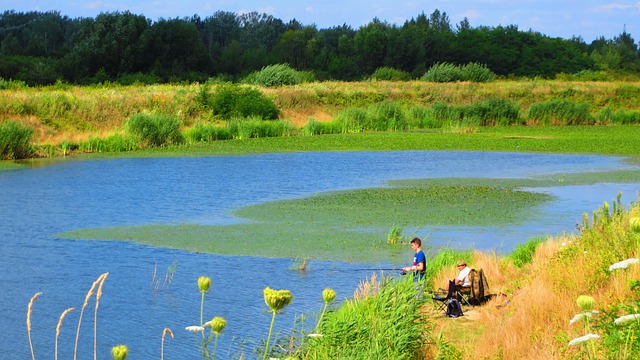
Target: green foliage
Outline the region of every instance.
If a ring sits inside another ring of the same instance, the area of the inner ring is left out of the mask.
[[[473,62],[474,63],[469,63],[461,67],[461,76],[464,81],[478,82],[480,83],[489,82],[495,80],[496,76],[486,65]]]
[[[409,278],[396,282],[384,278],[376,295],[375,289],[371,285],[371,292],[360,299],[348,300],[337,310],[326,314],[319,328],[323,336],[306,341],[299,350],[299,354],[302,358],[311,353],[315,359],[411,359],[420,358],[423,345],[433,341],[431,333],[434,323],[421,308],[426,298],[417,294],[415,283]]]
[[[184,140],[180,130],[180,123],[178,118],[174,116],[161,114],[153,114],[142,113],[131,116],[126,122],[126,126],[128,130],[139,142],[143,147],[146,146],[154,147],[182,143]]]
[[[20,80],[15,80],[11,79],[7,80],[1,77],[0,78],[0,90],[12,90],[23,89],[27,88],[27,86],[25,82]]]
[[[258,117],[264,120],[272,120],[278,118],[280,111],[272,100],[266,97],[263,93],[256,89],[249,87],[230,84],[226,84],[218,87],[212,96],[209,106],[213,109],[214,114],[224,119],[228,120],[235,117]]]
[[[0,155],[1,159],[21,159],[30,157],[32,154],[31,141],[33,133],[33,129],[28,126],[21,125],[12,121],[6,121],[0,125]]]
[[[139,143],[132,137],[119,134],[114,134],[103,138],[95,137],[91,138],[86,141],[77,144],[77,150],[84,152],[123,152],[135,150],[139,147]]]
[[[260,71],[252,73],[243,80],[248,83],[269,87],[277,87],[279,86],[301,84],[299,83],[314,81],[314,77],[312,73],[298,71],[290,67],[289,64],[277,64],[273,65],[264,66]]]
[[[243,119],[237,118],[230,120],[228,126],[229,132],[234,139],[264,138],[267,137],[283,137],[292,135],[296,129],[291,123],[282,120],[265,122],[259,118],[255,117],[253,118]]]
[[[441,102],[434,104],[429,111],[434,118],[442,122],[448,121],[451,122],[460,122],[469,125],[484,126],[507,125],[512,125],[520,123],[519,107],[511,100],[494,98],[496,99],[489,99],[467,105],[451,106]]]
[[[225,140],[232,139],[233,137],[229,128],[225,126],[217,126],[209,124],[198,123],[194,126],[186,130],[184,134],[187,139],[192,142],[206,142],[220,140]]]
[[[527,117],[530,122],[548,125],[586,125],[593,124],[594,120],[589,111],[589,103],[576,103],[564,100],[551,100],[531,105],[527,113]]]
[[[411,76],[408,72],[399,70],[389,67],[380,67],[375,70],[371,77],[372,80],[398,81],[406,81],[411,80]]]
[[[536,237],[535,239],[531,239],[525,243],[517,244],[514,250],[508,257],[516,267],[521,268],[527,264],[531,263],[534,254],[537,248],[544,240]]]
[[[442,329],[437,338],[436,344],[437,348],[437,352],[436,356],[434,360],[462,360],[464,355],[463,351],[455,348],[455,346],[445,339]]]
[[[426,81],[443,83],[444,82],[468,81],[475,82],[489,82],[495,80],[496,76],[486,65],[480,64],[475,62],[460,66],[445,62],[443,63],[437,63],[430,68],[422,77],[421,80]]]
[[[439,249],[433,258],[427,259],[427,267],[425,273],[425,278],[428,282],[443,269],[454,269],[458,260],[463,259],[470,265],[473,263],[473,255],[472,250],[460,250],[444,247]]]
[[[393,225],[389,232],[387,236],[387,244],[390,245],[394,245],[402,242],[403,239],[402,228],[396,225]]]
[[[609,107],[606,107],[601,110],[595,115],[596,123],[604,125],[619,125],[640,124],[640,111],[635,110],[627,111],[623,109],[615,110]]]
[[[305,125],[302,130],[303,134],[308,135],[338,134],[342,132],[342,127],[335,121],[327,122],[323,122],[317,121],[311,118]]]
[[[438,63],[434,65],[422,76],[421,80],[425,81],[442,83],[447,82],[454,82],[463,80],[463,75],[461,69],[457,66],[453,64],[444,62],[445,63]]]

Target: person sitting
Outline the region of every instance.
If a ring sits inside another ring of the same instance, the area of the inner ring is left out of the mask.
[[[471,284],[469,277],[470,271],[471,273],[471,268],[469,268],[464,260],[460,260],[457,262],[457,266],[459,273],[455,279],[448,282],[447,289],[448,294],[447,297],[450,298],[454,295],[454,289],[459,291],[466,292],[470,290]]]

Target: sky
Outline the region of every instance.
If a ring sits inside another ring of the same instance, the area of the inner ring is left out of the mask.
[[[220,10],[241,14],[254,11],[271,15],[286,22],[295,19],[304,25],[315,25],[321,29],[347,24],[356,29],[376,18],[391,24],[400,25],[422,13],[429,15],[436,9],[447,14],[453,27],[466,17],[472,27],[482,26],[517,25],[521,31],[533,30],[548,36],[568,39],[574,36],[580,36],[588,43],[602,36],[609,40],[626,30],[637,42],[640,38],[640,0],[612,0],[608,1],[576,0],[431,0],[423,1],[381,0],[246,0],[242,1],[224,0],[180,0],[176,1],[162,0],[0,0],[0,11],[13,10],[20,12],[54,10],[72,18],[83,17],[94,17],[103,12],[128,11],[134,14],[143,15],[151,20],[188,17],[197,14],[203,19]]]

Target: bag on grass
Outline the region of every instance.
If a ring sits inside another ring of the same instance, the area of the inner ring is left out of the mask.
[[[446,315],[449,317],[456,318],[464,315],[462,311],[460,302],[457,299],[453,298],[455,299],[450,299],[447,304],[447,306]]]

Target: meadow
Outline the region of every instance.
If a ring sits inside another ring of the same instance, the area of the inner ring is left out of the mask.
[[[484,84],[466,83],[444,84],[409,82],[314,83],[259,90],[281,109],[280,120],[219,119],[208,105],[209,91],[199,84],[138,86],[103,85],[91,87],[78,87],[61,84],[43,88],[17,88],[0,91],[0,119],[33,128],[34,155],[62,162],[65,155],[75,158],[125,156],[197,156],[305,151],[465,150],[627,155],[630,162],[639,163],[640,83],[533,80],[519,81],[502,80]],[[412,282],[371,278],[357,289],[353,299],[325,313],[315,330],[321,337],[302,332],[276,340],[269,355],[304,359],[359,358],[538,359],[604,358],[633,359],[640,350],[640,285],[640,266],[631,261],[626,266],[608,267],[627,259],[638,259],[640,247],[640,211],[636,201],[627,209],[615,199],[584,217],[579,234],[532,240],[507,256],[491,252],[442,250],[428,261],[428,287],[436,288],[453,276],[453,263],[463,256],[472,267],[484,269],[496,298],[481,308],[467,309],[468,317],[448,320],[432,310],[429,296],[418,297]],[[348,253],[335,239],[345,235],[321,224],[340,223],[347,229],[362,223],[372,227],[382,226],[379,214],[397,201],[420,197],[418,208],[439,208],[430,222],[454,225],[459,219],[451,215],[474,204],[486,210],[487,217],[473,219],[478,224],[502,221],[525,221],[531,205],[546,201],[544,196],[517,191],[517,187],[591,183],[601,181],[638,181],[636,170],[611,173],[576,174],[558,179],[517,180],[471,179],[396,182],[388,189],[366,189],[256,205],[236,210],[238,216],[267,223],[260,230],[265,238],[297,224],[283,222],[283,214],[296,213],[315,228],[320,248],[301,248],[292,243],[267,256],[297,256],[313,253],[325,259]],[[226,247],[221,239],[243,232],[243,225],[215,228],[196,226],[158,226],[78,230],[64,235],[75,238],[119,238],[196,251],[214,251],[225,254],[243,253],[242,249]],[[179,132],[182,140],[156,143],[134,136],[128,121],[141,114],[151,116],[151,121],[168,116],[180,126],[168,131]],[[398,224],[421,225],[410,213],[397,209]],[[33,159],[20,163],[1,162],[5,169],[42,163]],[[184,245],[169,242],[175,232],[189,239]],[[336,209],[355,209],[348,218],[336,216]],[[576,301],[582,294],[592,298],[592,306]],[[363,197],[371,200],[371,212],[361,206]],[[221,332],[219,320],[211,335],[209,342]],[[209,236],[213,232],[223,234],[217,241]],[[375,246],[364,250],[375,256]],[[274,318],[279,305],[272,306]]]

